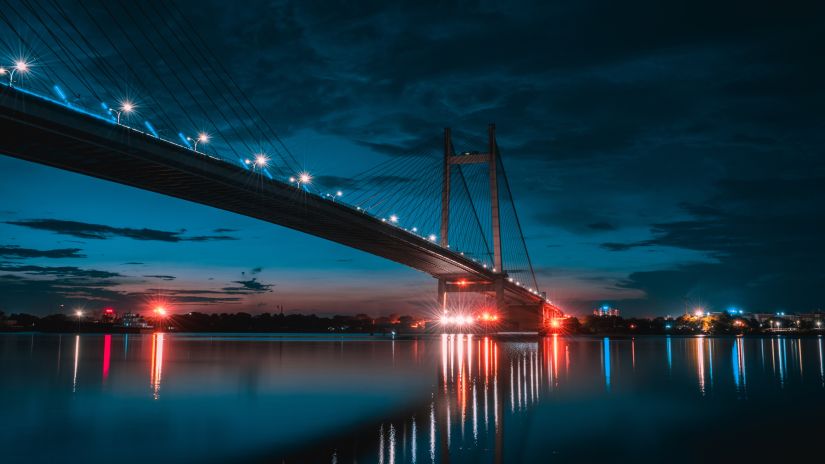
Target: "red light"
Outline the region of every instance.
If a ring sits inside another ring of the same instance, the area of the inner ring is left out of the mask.
[[[113,314],[114,312],[113,308],[105,308],[104,311],[107,314]]]
[[[458,281],[458,283],[457,284],[462,287],[466,286],[468,284],[467,281],[462,279],[463,280]]]
[[[561,326],[561,322],[557,319],[552,319],[551,322],[551,327],[555,328],[559,328]]]

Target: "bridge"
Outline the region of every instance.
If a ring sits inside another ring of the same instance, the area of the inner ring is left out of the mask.
[[[41,90],[20,79],[30,66],[22,60],[0,69],[0,78],[9,77],[0,87],[0,121],[5,135],[0,139],[1,154],[174,197],[270,222],[391,260],[435,277],[442,322],[462,324],[471,317],[452,306],[448,295],[460,293],[485,294],[498,329],[538,332],[562,312],[539,290],[507,180],[493,125],[488,128],[486,147],[479,151],[455,152],[451,129],[445,129],[440,156],[398,157],[367,172],[352,199],[343,200],[341,192],[325,193],[313,184],[310,175],[294,168],[287,154],[280,150],[280,164],[271,162],[269,156],[249,150],[245,156],[229,142],[209,152],[204,147],[210,140],[206,133],[191,139],[178,132],[178,141],[161,135],[147,119],[143,125],[132,124],[126,116],[134,109],[129,101],[110,107],[97,95],[100,87],[84,81],[41,84]],[[99,100],[95,107],[69,98],[64,86],[83,85]],[[367,180],[395,179],[391,173],[401,170],[407,174],[401,186]],[[396,210],[406,217],[415,217],[429,229],[401,223]],[[477,198],[478,186],[480,178],[487,191],[485,207]],[[502,208],[509,208],[512,228],[502,228]],[[520,268],[507,258],[507,249],[521,253]],[[57,46],[55,56],[71,59],[69,52]],[[483,173],[472,178],[468,169]],[[433,193],[441,198],[430,202]],[[37,36],[43,29],[33,28]],[[406,196],[407,205],[399,197]]]

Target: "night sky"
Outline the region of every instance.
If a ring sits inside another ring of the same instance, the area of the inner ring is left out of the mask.
[[[216,54],[304,166],[318,176],[348,177],[428,139],[435,154],[442,129],[449,126],[484,139],[487,124],[493,121],[541,288],[568,312],[582,315],[600,303],[611,303],[628,315],[676,315],[695,303],[717,311],[732,305],[752,311],[809,311],[822,307],[825,210],[825,8],[816,2],[651,2],[427,3],[355,5],[327,2],[232,2],[203,0],[179,3]],[[424,313],[434,306],[436,281],[394,263],[271,224],[155,194],[5,157],[0,157],[0,311],[46,314],[81,305],[94,310],[106,304],[143,311],[153,299],[166,298],[177,311],[277,311],[328,313]],[[127,21],[137,31],[149,28],[140,21]],[[0,54],[6,62],[16,51]]]

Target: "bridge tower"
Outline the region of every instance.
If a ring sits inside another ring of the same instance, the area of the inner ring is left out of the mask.
[[[438,300],[442,307],[442,311],[447,312],[447,294],[454,291],[490,291],[495,294],[496,308],[501,313],[506,307],[504,296],[504,283],[506,276],[503,269],[501,238],[497,167],[499,162],[499,154],[496,140],[494,123],[488,125],[488,148],[487,153],[476,153],[457,156],[454,152],[450,128],[445,128],[444,135],[444,153],[441,204],[440,239],[440,246],[449,247],[450,201],[451,169],[452,165],[469,164],[484,164],[488,166],[491,207],[491,216],[493,251],[493,272],[496,276],[492,282],[476,283],[458,285],[457,283],[443,278],[438,280]]]

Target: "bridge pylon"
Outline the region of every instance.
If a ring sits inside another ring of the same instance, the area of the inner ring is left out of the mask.
[[[451,169],[453,165],[472,164],[484,164],[488,165],[488,170],[491,211],[491,234],[493,245],[493,269],[494,279],[490,282],[466,282],[458,276],[454,279],[442,278],[438,279],[438,300],[443,312],[447,312],[447,294],[451,292],[464,291],[481,291],[493,294],[497,311],[502,312],[506,307],[504,292],[506,274],[503,269],[500,222],[498,173],[499,155],[496,139],[494,124],[488,124],[488,148],[486,153],[475,153],[459,155],[455,154],[452,142],[451,128],[444,128],[444,148],[441,205],[440,238],[440,246],[449,247]]]

